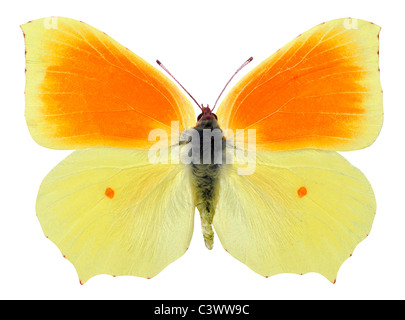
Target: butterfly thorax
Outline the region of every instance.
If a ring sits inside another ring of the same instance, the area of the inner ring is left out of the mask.
[[[202,227],[202,231],[206,247],[211,250],[213,246],[213,240],[214,234],[212,228],[212,224],[215,212],[215,208],[217,203],[219,187],[219,175],[221,170],[224,157],[225,147],[225,140],[222,136],[222,131],[219,126],[215,116],[212,113],[201,116],[195,128],[199,135],[199,141],[193,143],[199,143],[199,147],[193,150],[199,150],[199,154],[193,159],[190,165],[192,172],[192,182],[194,193],[195,204],[200,213]]]

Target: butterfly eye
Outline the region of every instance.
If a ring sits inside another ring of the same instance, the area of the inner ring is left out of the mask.
[[[198,115],[197,120],[198,122],[200,120],[203,114],[204,113],[202,113]],[[218,119],[216,115],[217,114],[211,113],[215,118],[217,120]]]

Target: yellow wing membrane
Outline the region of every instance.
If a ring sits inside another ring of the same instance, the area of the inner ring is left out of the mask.
[[[132,275],[150,278],[154,276],[169,264],[184,254],[189,246],[192,234],[195,209],[187,170],[181,165],[150,164],[147,151],[102,147],[77,150],[56,166],[46,177],[40,187],[36,207],[37,214],[45,235],[57,245],[65,257],[75,266],[82,284],[96,274],[124,275]]]
[[[352,254],[357,244],[369,234],[376,211],[376,205],[372,188],[363,174],[336,152],[315,150],[300,150],[298,151],[258,152],[255,172],[251,175],[238,175],[238,168],[243,166],[237,164],[224,168],[227,172],[221,176],[219,200],[213,224],[223,247],[233,256],[258,273],[266,277],[280,273],[293,273],[302,274],[310,272],[318,272],[334,283],[340,265]]]
[[[313,148],[340,151],[361,149],[370,145],[379,134],[383,120],[382,103],[382,94],[379,71],[379,35],[380,27],[369,22],[357,19],[337,19],[319,25],[300,35],[260,64],[243,78],[227,95],[216,113],[223,129],[257,129],[257,148],[263,150],[288,150],[306,148]]]
[[[32,21],[22,26],[25,38],[26,52],[26,108],[25,115],[31,135],[40,144],[46,147],[57,149],[76,149],[94,146],[111,146],[131,148],[149,148],[148,134],[153,129],[162,129],[171,135],[171,121],[178,121],[180,131],[196,124],[194,110],[189,101],[174,84],[160,72],[142,59],[104,33],[82,22],[62,17],[54,17]]]

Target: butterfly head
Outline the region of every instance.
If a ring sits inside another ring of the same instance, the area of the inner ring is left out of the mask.
[[[209,107],[208,104],[205,108],[202,104],[202,109],[201,107],[202,113],[198,115],[197,120],[197,122],[200,122],[204,120],[217,120],[217,118],[216,114],[212,113],[212,111]]]

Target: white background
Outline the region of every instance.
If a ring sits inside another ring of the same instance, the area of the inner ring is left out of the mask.
[[[405,256],[404,225],[405,219],[404,126],[405,56],[403,12],[400,1],[253,1],[82,1],[10,1],[2,3],[1,15],[0,86],[1,187],[0,228],[0,299],[284,299],[405,299]],[[225,252],[217,238],[213,251],[206,250],[201,236],[199,219],[195,219],[195,232],[189,249],[184,256],[172,264],[151,280],[128,276],[115,278],[105,275],[96,276],[81,286],[72,264],[62,257],[56,246],[45,238],[35,214],[35,200],[40,183],[47,173],[70,152],[46,149],[36,144],[29,135],[24,118],[24,40],[19,25],[35,19],[49,16],[63,16],[81,20],[105,32],[152,64],[159,58],[195,97],[201,103],[212,105],[223,86],[238,66],[251,55],[256,59],[242,71],[241,76],[265,58],[299,34],[322,22],[343,17],[361,18],[382,26],[380,37],[380,56],[381,78],[384,94],[385,119],[382,131],[375,144],[366,149],[344,154],[352,163],[363,171],[370,181],[376,194],[378,210],[370,236],[357,247],[352,256],[342,266],[334,285],[320,275],[312,273],[303,276],[286,274],[263,278]]]

